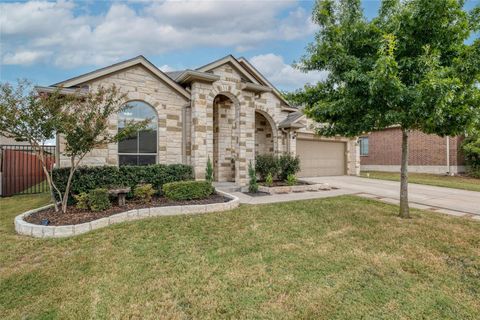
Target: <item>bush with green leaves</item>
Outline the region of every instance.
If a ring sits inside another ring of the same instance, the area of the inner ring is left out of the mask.
[[[267,187],[271,187],[273,184],[273,175],[270,173],[269,172],[265,180],[265,184]]]
[[[130,187],[132,191],[128,195],[129,198],[133,197],[133,191],[138,184],[145,183],[151,184],[155,190],[161,190],[164,183],[189,180],[193,179],[193,169],[190,165],[176,164],[171,165],[157,164],[146,166],[123,166],[79,167],[75,172],[73,176],[71,190],[71,194],[79,194],[82,192],[88,192],[96,188],[105,188]],[[53,169],[53,179],[57,187],[63,192],[65,189],[70,169],[68,168]]]
[[[300,160],[298,156],[294,156],[290,154],[284,154],[279,157],[278,160],[279,173],[278,178],[283,181],[287,180],[288,176],[291,175],[296,175],[300,170]]]
[[[74,198],[76,202],[76,208],[81,209],[85,209],[85,210],[89,209],[88,197],[88,193],[84,192],[79,193],[81,194],[75,195],[74,194]]]
[[[91,190],[88,194],[88,205],[91,211],[102,211],[107,209],[111,207],[111,205],[109,197],[108,190],[104,188],[98,188]]]
[[[207,198],[214,193],[215,190],[210,181],[180,181],[178,182],[173,182],[164,184],[162,188],[164,196],[169,199],[177,201],[188,200],[203,199]]]
[[[296,185],[297,181],[297,179],[295,175],[293,174],[289,174],[287,177],[286,182],[288,186],[292,186]]]
[[[140,184],[135,187],[134,192],[134,197],[139,200],[140,200],[145,203],[147,203],[151,201],[152,197],[156,192],[152,185],[153,184]]]
[[[257,155],[255,159],[255,170],[258,175],[259,175],[261,180],[265,181],[268,175],[270,174],[274,180],[278,174],[279,170],[279,166],[278,157],[275,156],[271,154],[265,154],[263,155]]]
[[[468,166],[468,172],[472,177],[480,178],[480,131],[475,131],[477,132],[472,132],[467,135],[462,145],[462,147],[465,157],[466,163]]]
[[[212,182],[213,182],[213,168],[212,163],[210,159],[210,157],[208,157],[207,162],[205,177],[206,180]]]
[[[249,192],[254,193],[258,192],[258,185],[255,168],[254,167],[251,161],[250,160],[248,169],[249,181]]]

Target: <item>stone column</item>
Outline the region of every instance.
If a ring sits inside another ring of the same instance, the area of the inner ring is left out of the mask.
[[[205,172],[208,156],[213,150],[212,139],[212,110],[208,107],[207,98],[209,91],[206,84],[194,82],[191,88],[191,126],[191,164],[194,170],[195,179],[205,179]]]
[[[253,100],[244,99],[246,100],[241,101],[239,105],[238,120],[238,145],[237,150],[236,173],[235,181],[239,185],[246,185],[248,182],[248,167],[250,160],[254,164],[255,152],[255,108]],[[245,96],[248,93],[244,92]]]

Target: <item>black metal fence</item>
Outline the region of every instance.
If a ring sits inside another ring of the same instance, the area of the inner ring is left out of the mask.
[[[27,145],[0,145],[0,196],[10,196],[18,194],[30,194],[48,192],[48,186],[41,162],[31,146]],[[43,146],[45,160],[48,170],[52,170],[55,163],[55,146]]]

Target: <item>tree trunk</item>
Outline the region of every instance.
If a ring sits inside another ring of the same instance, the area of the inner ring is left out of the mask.
[[[71,184],[72,179],[76,168],[74,159],[72,156],[71,160],[71,164],[70,171],[67,182],[63,197],[62,202],[62,213],[66,213],[67,209],[69,195]]]
[[[400,197],[400,212],[399,214],[401,218],[410,218],[408,199],[408,161],[409,153],[408,146],[409,130],[402,128],[402,149],[401,172]]]

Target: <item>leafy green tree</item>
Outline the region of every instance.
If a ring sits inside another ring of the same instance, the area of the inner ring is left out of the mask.
[[[463,9],[463,1],[447,0],[426,1],[422,0],[383,0],[377,18],[368,21],[364,16],[359,0],[321,0],[316,3],[313,13],[313,19],[320,26],[315,42],[309,45],[307,52],[298,65],[303,71],[328,70],[326,81],[313,85],[307,85],[304,89],[287,96],[291,101],[304,105],[307,115],[322,124],[318,130],[321,135],[332,136],[337,134],[354,137],[367,132],[397,126],[402,129],[402,147],[400,209],[400,217],[409,217],[408,196],[408,141],[410,131],[417,130],[442,136],[462,134],[468,129],[478,124],[480,101],[479,87],[480,55],[480,41],[477,36],[470,45],[467,41],[474,31],[479,31],[480,7],[468,12]]]
[[[476,130],[469,133],[466,137],[462,145],[462,148],[465,156],[466,162],[469,167],[469,171],[472,176],[480,178],[480,130]]]
[[[106,147],[110,143],[117,142],[130,136],[137,131],[146,127],[151,120],[150,118],[143,121],[137,122],[132,121],[125,124],[122,129],[112,134],[108,129],[108,122],[110,118],[120,112],[130,108],[129,104],[125,104],[126,97],[114,86],[109,87],[100,87],[95,90],[84,92],[77,91],[76,93],[66,96],[61,114],[61,121],[58,127],[57,132],[60,136],[63,143],[63,154],[70,159],[70,170],[65,189],[60,198],[62,205],[62,213],[66,212],[73,175],[80,165],[84,157],[91,151],[96,148]]]
[[[5,136],[20,141],[28,142],[37,158],[40,162],[49,187],[50,193],[56,210],[58,211],[58,206],[55,200],[55,194],[58,190],[53,182],[52,175],[52,169],[44,148],[46,142],[55,137],[56,129],[58,127],[60,120],[58,116],[62,108],[63,102],[63,98],[60,94],[60,88],[48,95],[39,95],[32,87],[31,83],[26,80],[19,80],[15,86],[8,83],[2,83],[0,86],[0,133]]]

